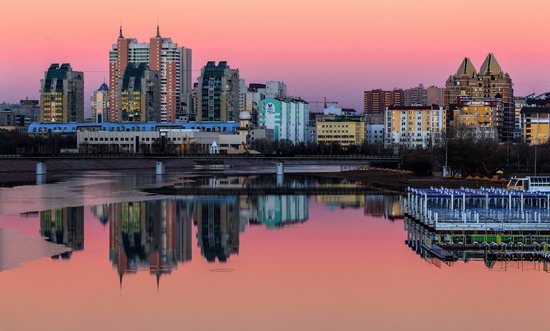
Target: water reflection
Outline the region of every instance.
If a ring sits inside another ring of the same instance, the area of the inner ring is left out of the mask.
[[[475,232],[438,232],[431,230],[410,218],[406,218],[404,223],[407,234],[406,244],[422,258],[435,266],[440,267],[444,264],[451,266],[460,261],[467,263],[471,261],[482,261],[489,270],[495,270],[520,269],[525,270],[529,269],[549,271],[550,257],[548,253],[550,246],[550,233],[492,232]]]
[[[239,238],[240,226],[239,205],[237,197],[222,197],[216,198],[201,199],[196,205],[195,219],[197,227],[197,237],[201,252],[208,262],[214,262],[217,260],[220,262],[226,262],[231,254],[239,254]]]
[[[40,212],[40,233],[48,241],[58,244],[62,244],[72,249],[72,251],[79,251],[84,249],[84,207],[68,207],[66,208],[57,208],[50,210]],[[60,255],[53,256],[54,259],[60,257],[64,259],[70,258],[72,252],[67,252]]]
[[[328,209],[345,208],[364,209],[365,215],[383,215],[390,219],[402,217],[401,198],[397,196],[359,195],[324,195],[312,197],[305,195],[248,195],[178,197],[170,199],[103,204],[90,207],[90,214],[109,229],[109,258],[121,281],[125,275],[140,272],[148,272],[159,279],[163,275],[169,274],[180,265],[192,261],[193,241],[201,255],[207,263],[227,263],[233,255],[238,255],[240,251],[240,235],[250,226],[262,226],[269,230],[279,230],[308,222],[311,201],[323,205]],[[39,212],[40,224],[40,234],[48,241],[70,247],[71,251],[53,257],[58,258],[69,259],[74,252],[84,250],[84,207],[68,207],[48,210]],[[28,218],[37,216],[34,212],[20,215]]]
[[[321,195],[316,197],[317,202],[324,205],[331,210],[350,208],[358,209],[363,208],[365,216],[369,216],[382,217],[390,220],[403,219],[403,207],[402,209],[403,200],[401,196],[391,195],[369,195],[347,194],[341,194],[339,195]]]
[[[257,218],[259,223],[264,225],[269,229],[282,227],[293,224],[302,223],[309,219],[309,210],[308,197],[301,195],[270,195],[268,196],[258,197],[257,204],[259,212]]]
[[[147,201],[145,202],[127,202],[108,205],[110,258],[117,271],[121,281],[124,275],[128,273],[134,273],[140,270],[148,270],[158,278],[163,274],[169,273],[179,263],[191,260],[190,252],[191,218],[184,215],[179,215],[175,203],[168,201]]]

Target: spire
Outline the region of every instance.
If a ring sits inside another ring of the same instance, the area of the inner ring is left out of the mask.
[[[156,38],[161,38],[160,34],[160,30],[158,22],[157,25],[157,31]]]
[[[120,39],[124,38],[122,30],[122,24],[119,29],[119,38],[122,38]]]

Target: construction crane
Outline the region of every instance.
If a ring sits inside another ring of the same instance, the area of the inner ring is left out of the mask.
[[[324,109],[326,109],[328,104],[338,104],[338,101],[329,101],[328,102],[327,97],[323,97],[323,101],[308,101],[308,103],[321,104],[325,105],[324,106]]]

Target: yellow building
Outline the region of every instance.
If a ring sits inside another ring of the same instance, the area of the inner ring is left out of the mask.
[[[521,116],[524,142],[533,145],[546,144],[550,135],[550,108],[546,107],[524,107],[521,111]]]
[[[454,125],[457,130],[457,135],[461,137],[471,137],[477,140],[487,139],[498,140],[498,130],[499,124],[497,115],[503,103],[493,99],[489,100],[485,99],[486,100],[478,100],[466,101],[458,109],[454,110]]]
[[[322,144],[338,143],[343,146],[356,145],[361,145],[365,139],[365,118],[362,116],[339,116],[323,115],[316,118],[316,135],[317,143]]]
[[[394,146],[403,146],[409,148],[425,148],[442,144],[446,125],[446,113],[443,107],[434,106],[391,106],[386,108],[384,120],[384,125],[385,143],[387,147]]]

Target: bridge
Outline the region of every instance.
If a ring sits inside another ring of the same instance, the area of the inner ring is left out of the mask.
[[[267,155],[227,154],[223,155],[219,154],[215,155],[195,154],[181,155],[149,154],[86,154],[69,153],[57,155],[38,155],[34,154],[12,155],[0,155],[0,160],[13,159],[40,160],[62,160],[81,159],[85,160],[106,159],[131,159],[160,160],[183,159],[202,161],[211,160],[243,160],[252,159],[274,161],[283,161],[287,160],[302,161],[332,160],[355,161],[368,161],[394,163],[400,163],[401,159],[399,156],[381,155]]]
[[[62,155],[0,155],[0,173],[35,172],[39,174],[45,174],[47,169],[53,171],[119,170],[142,169],[153,169],[160,174],[164,174],[166,168],[177,169],[194,169],[196,165],[226,165],[238,168],[259,165],[272,165],[275,172],[275,164],[280,163],[291,165],[340,166],[342,170],[358,170],[371,166],[391,168],[398,168],[401,161],[400,157],[380,155],[297,155],[293,156],[281,155],[150,155],[116,154],[93,155],[87,154],[64,154]]]

